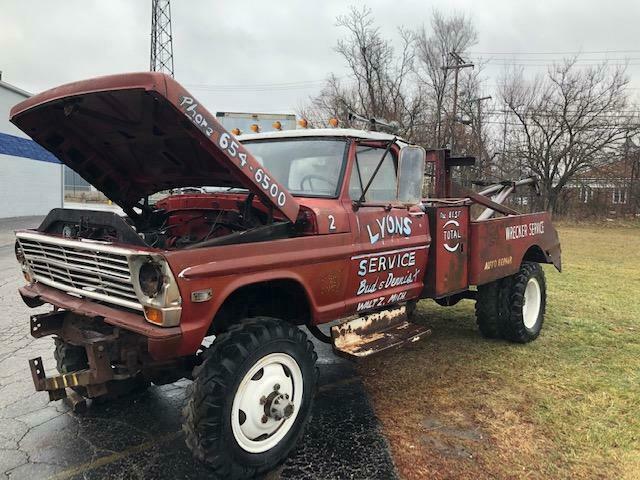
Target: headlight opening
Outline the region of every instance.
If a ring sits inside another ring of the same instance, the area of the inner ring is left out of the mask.
[[[150,261],[143,264],[140,268],[138,278],[141,290],[148,298],[153,298],[160,293],[165,282],[165,278],[162,266],[154,261]]]

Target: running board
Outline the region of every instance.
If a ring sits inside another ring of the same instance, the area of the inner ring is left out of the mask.
[[[332,327],[331,333],[333,349],[336,354],[350,359],[357,360],[391,349],[400,347],[406,344],[415,342],[429,335],[431,331],[427,327],[408,322],[406,315],[406,310],[403,306],[399,308],[374,313],[360,317]]]

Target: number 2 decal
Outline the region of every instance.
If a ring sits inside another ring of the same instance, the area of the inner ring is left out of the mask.
[[[329,225],[329,231],[336,230],[335,219],[334,215],[328,215]]]

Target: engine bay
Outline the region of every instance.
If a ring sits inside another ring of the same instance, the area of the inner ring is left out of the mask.
[[[200,193],[172,195],[164,198],[153,205],[143,205],[124,216],[112,212],[93,210],[65,209],[53,209],[37,229],[42,232],[60,235],[66,238],[122,243],[168,250],[203,247],[221,244],[240,243],[287,237],[297,234],[294,226],[280,215],[260,202],[253,193]]]

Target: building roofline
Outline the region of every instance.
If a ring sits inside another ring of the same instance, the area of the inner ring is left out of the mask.
[[[32,94],[15,86],[8,83],[2,80],[0,80],[0,87],[2,87],[20,95],[25,96],[23,97],[28,98],[32,96]]]

